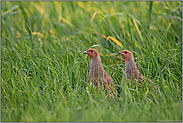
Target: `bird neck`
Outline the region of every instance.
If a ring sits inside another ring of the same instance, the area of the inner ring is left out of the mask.
[[[138,74],[138,70],[135,62],[133,58],[131,58],[126,62],[125,60],[125,71],[129,71],[129,70],[134,73],[137,74]]]
[[[95,59],[91,60],[90,71],[91,69],[90,73],[93,74],[93,72],[94,68],[96,73],[97,72],[96,74],[98,74],[97,70],[98,71],[99,69],[99,73],[103,71],[104,71],[104,69],[101,62],[100,56],[96,56]]]
[[[125,60],[125,65],[129,62],[129,58],[128,60]]]
[[[96,56],[95,59],[91,59],[91,66],[99,67],[97,66],[102,67],[103,67],[101,61],[100,56]]]

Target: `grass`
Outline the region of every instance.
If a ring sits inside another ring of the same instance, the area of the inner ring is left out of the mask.
[[[99,121],[111,122],[136,121],[177,121],[182,122],[182,23],[182,1],[165,1],[141,2],[112,1],[100,2],[95,1],[81,2],[32,2],[13,2],[1,1],[1,73],[1,122],[9,121],[13,122],[18,121],[24,122],[29,121],[46,122],[69,121],[86,122],[90,121],[94,122]],[[87,84],[87,80],[89,72],[90,58],[86,56],[83,52],[91,47],[96,49],[100,52],[102,62],[105,70],[113,79],[120,92],[118,100],[114,103],[109,102],[103,95],[96,95],[95,99],[91,94],[91,90]],[[121,56],[116,53],[124,49],[129,50],[133,52],[138,69],[142,74],[156,82],[160,86],[160,90],[156,93],[147,89],[146,85],[141,89],[130,84],[127,85],[123,80],[124,68],[124,63]]]

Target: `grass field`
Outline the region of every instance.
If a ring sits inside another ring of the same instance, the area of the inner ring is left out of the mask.
[[[182,1],[162,2],[157,1],[151,2],[128,2],[124,1],[118,2],[109,1],[101,2],[94,1],[82,2],[12,2],[1,1],[1,100],[1,122],[10,121],[37,121],[48,122],[67,121],[75,121],[79,122],[84,121],[113,122],[144,121],[177,121],[182,122]],[[95,97],[92,96],[87,84],[87,80],[89,72],[90,58],[83,52],[91,47],[97,49],[101,55],[101,60],[106,71],[113,79],[120,92],[118,101],[111,103],[102,94]],[[116,53],[125,49],[132,51],[139,70],[142,74],[156,82],[161,88],[156,92],[148,90],[146,85],[141,89],[131,84],[125,84],[122,77],[124,73],[125,64],[121,56]]]

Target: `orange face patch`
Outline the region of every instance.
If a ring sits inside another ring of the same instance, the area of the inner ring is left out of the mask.
[[[89,54],[87,55],[92,59],[96,59],[94,58],[98,55],[100,55],[99,52],[95,49],[89,49],[83,53]]]

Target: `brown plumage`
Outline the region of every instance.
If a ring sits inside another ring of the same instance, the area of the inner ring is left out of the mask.
[[[135,81],[139,80],[139,83],[143,84],[145,79],[147,82],[148,80],[149,84],[155,84],[152,80],[148,79],[141,74],[138,70],[136,64],[134,60],[133,54],[129,51],[128,50],[124,50],[118,53],[119,54],[120,54],[124,57],[125,61],[125,73],[123,77],[125,79],[126,77],[131,80],[135,80]],[[157,88],[157,85],[153,85],[154,88]]]
[[[106,91],[106,92],[110,92],[110,97],[114,97],[114,94],[117,94],[117,90],[113,82],[111,77],[107,74],[102,65],[99,52],[95,49],[89,49],[83,53],[87,54],[91,59],[90,66],[88,81],[89,84],[90,82],[98,89],[99,86],[100,88],[103,83],[103,86]]]

